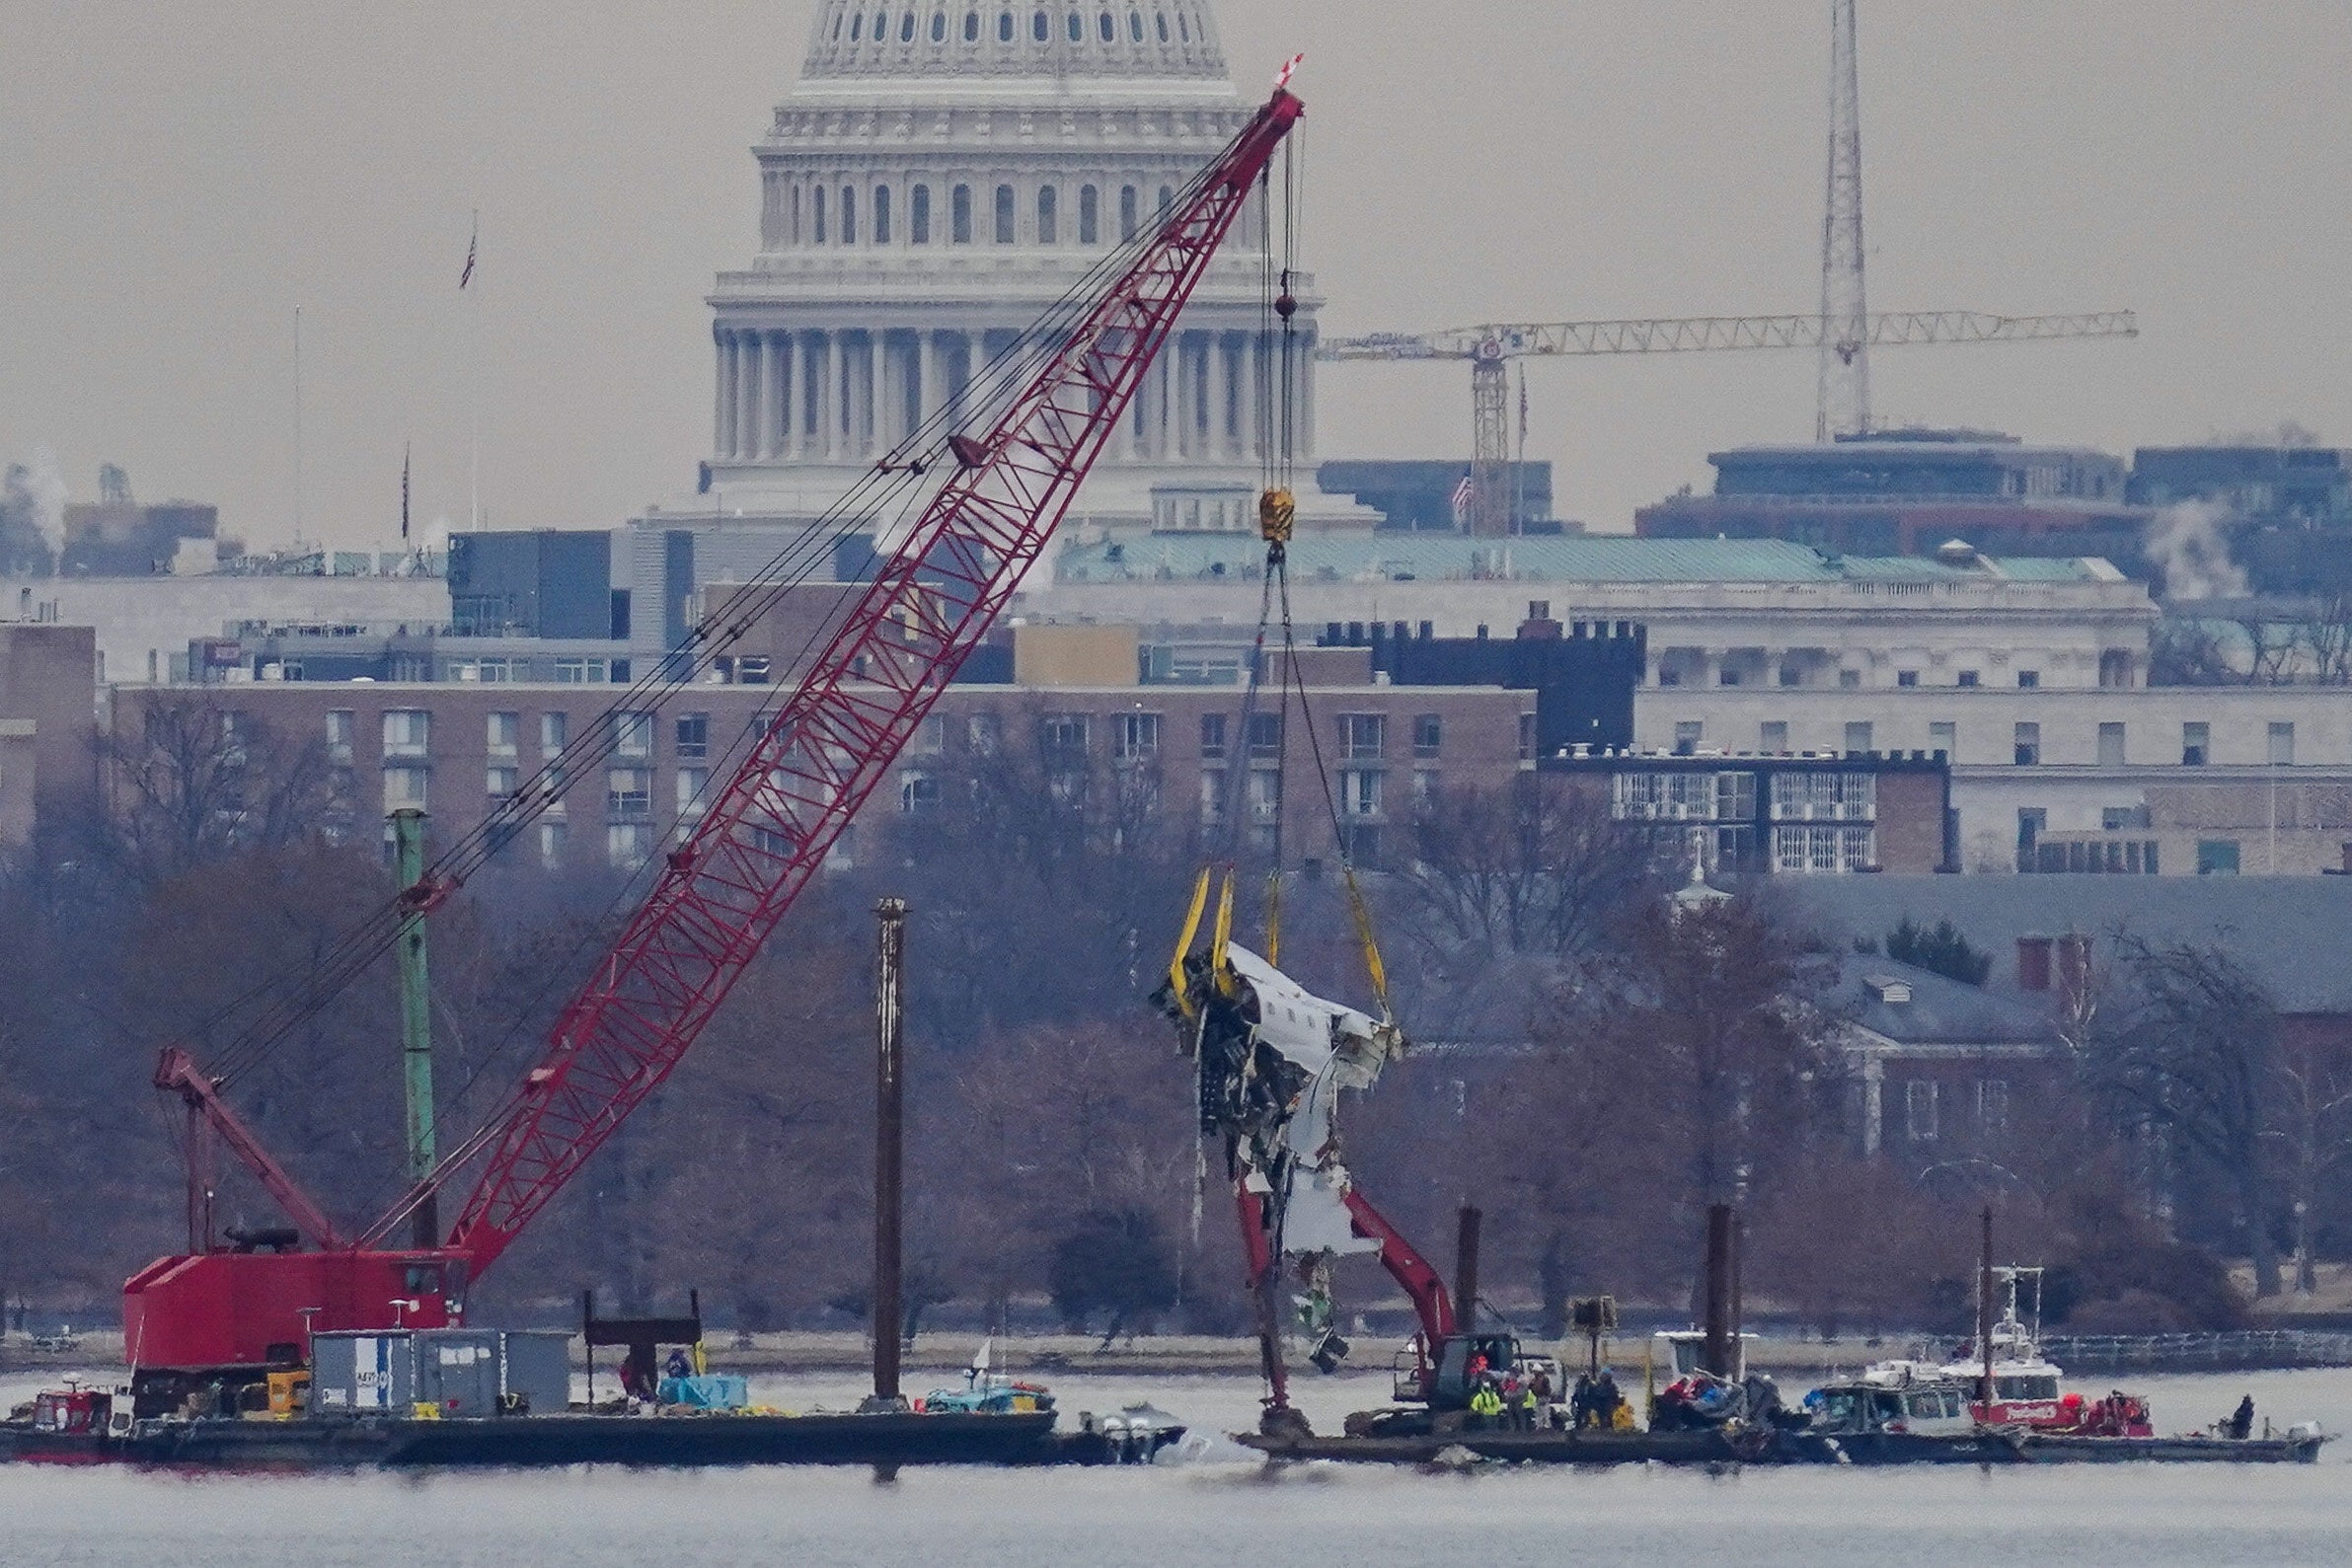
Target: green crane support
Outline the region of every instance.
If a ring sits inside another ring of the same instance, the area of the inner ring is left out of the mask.
[[[406,1098],[407,1174],[417,1182],[432,1174],[438,1159],[434,1108],[432,1046],[425,921],[421,901],[403,921],[397,937]],[[411,808],[392,813],[397,874],[403,890],[418,892],[425,876],[425,812]],[[428,1194],[413,1217],[415,1246],[423,1249],[439,1246],[437,1205]]]

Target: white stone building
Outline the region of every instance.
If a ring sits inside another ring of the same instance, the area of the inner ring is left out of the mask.
[[[2160,874],[2309,874],[2352,868],[2352,691],[2319,687],[2182,687],[2073,690],[1946,683],[1894,690],[1650,688],[1635,698],[1636,744],[1643,749],[1743,752],[1941,751],[1954,760],[1952,801],[1964,870],[2110,870]]]
[[[761,249],[747,269],[721,274],[715,293],[716,430],[696,511],[800,522],[821,514],[930,414],[974,403],[973,381],[1020,335],[1166,207],[1258,108],[1230,76],[1208,0],[827,0],[818,9],[805,66],[755,151],[761,178]],[[1266,311],[1268,223],[1254,202],[1218,259],[1070,516],[1073,523],[1126,529],[1202,523],[1252,528],[1277,386],[1288,373],[1296,460],[1311,475],[1317,305],[1310,277],[1292,281],[1300,305],[1289,364]],[[1299,496],[1306,521],[1370,526],[1371,513],[1309,486]]]

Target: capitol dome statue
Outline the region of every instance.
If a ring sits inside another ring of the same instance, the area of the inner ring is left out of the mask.
[[[716,440],[703,480],[704,503],[723,515],[801,521],[818,515],[932,411],[961,408],[975,374],[1137,229],[1148,225],[1259,107],[1233,83],[1209,0],[823,0],[802,70],[755,152],[761,179],[761,251],[747,269],[721,274],[713,298],[717,360]],[[1071,514],[1072,525],[1130,530],[1251,529],[1283,352],[1265,315],[1267,233],[1254,201],[1183,316]],[[1368,527],[1371,515],[1313,489],[1315,292],[1302,276],[1290,408],[1303,521]]]

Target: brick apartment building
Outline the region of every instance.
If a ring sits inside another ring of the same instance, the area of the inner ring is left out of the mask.
[[[193,706],[219,711],[226,744],[317,745],[333,778],[333,832],[370,832],[382,814],[408,806],[427,810],[441,839],[478,827],[500,802],[611,744],[590,778],[573,778],[564,799],[533,824],[525,851],[550,868],[603,862],[628,869],[645,862],[699,812],[783,689],[737,684],[689,687],[643,710],[612,706],[627,699],[610,685],[303,683],[204,688],[122,688],[114,694],[113,730],[127,748],[165,709]],[[1251,847],[1298,860],[1333,855],[1333,827],[1315,775],[1316,750],[1294,701],[1287,724],[1270,688],[1247,725],[1239,690],[1139,685],[1131,634],[1125,641],[1126,682],[951,686],[862,818],[948,809],[959,783],[981,768],[1014,766],[1063,803],[1111,799],[1170,830],[1221,839],[1230,812],[1240,810]],[[1357,859],[1374,865],[1399,853],[1417,804],[1455,787],[1498,788],[1533,766],[1536,695],[1497,688],[1409,688],[1325,668],[1310,676],[1310,717]],[[1063,660],[1057,676],[1100,672],[1104,660]]]

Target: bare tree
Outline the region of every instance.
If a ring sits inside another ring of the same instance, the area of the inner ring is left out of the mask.
[[[269,725],[208,695],[167,698],[144,709],[138,734],[104,736],[100,745],[115,795],[114,827],[125,849],[153,872],[166,873],[248,848],[289,846],[317,832],[329,813],[334,782],[325,745],[279,736]]]
[[[1646,840],[1612,820],[1604,798],[1557,778],[1525,774],[1501,789],[1459,786],[1442,791],[1415,815],[1413,863],[1401,874],[1406,930],[1418,939],[1491,956],[1506,954],[1575,955],[1598,945],[1628,903],[1652,890],[1651,856]]]
[[[2234,1188],[2238,1223],[2252,1260],[2258,1298],[2281,1294],[2280,1261],[2272,1230],[2280,1191],[2273,1157],[2285,1083],[2278,1012],[2266,990],[2230,953],[2186,944],[2161,947],[2128,935],[2119,942],[2119,963],[2128,984],[2128,1002],[2108,1016],[2092,1040],[2092,1078],[2132,1121],[2158,1130],[2179,1146],[2200,1156]]]

